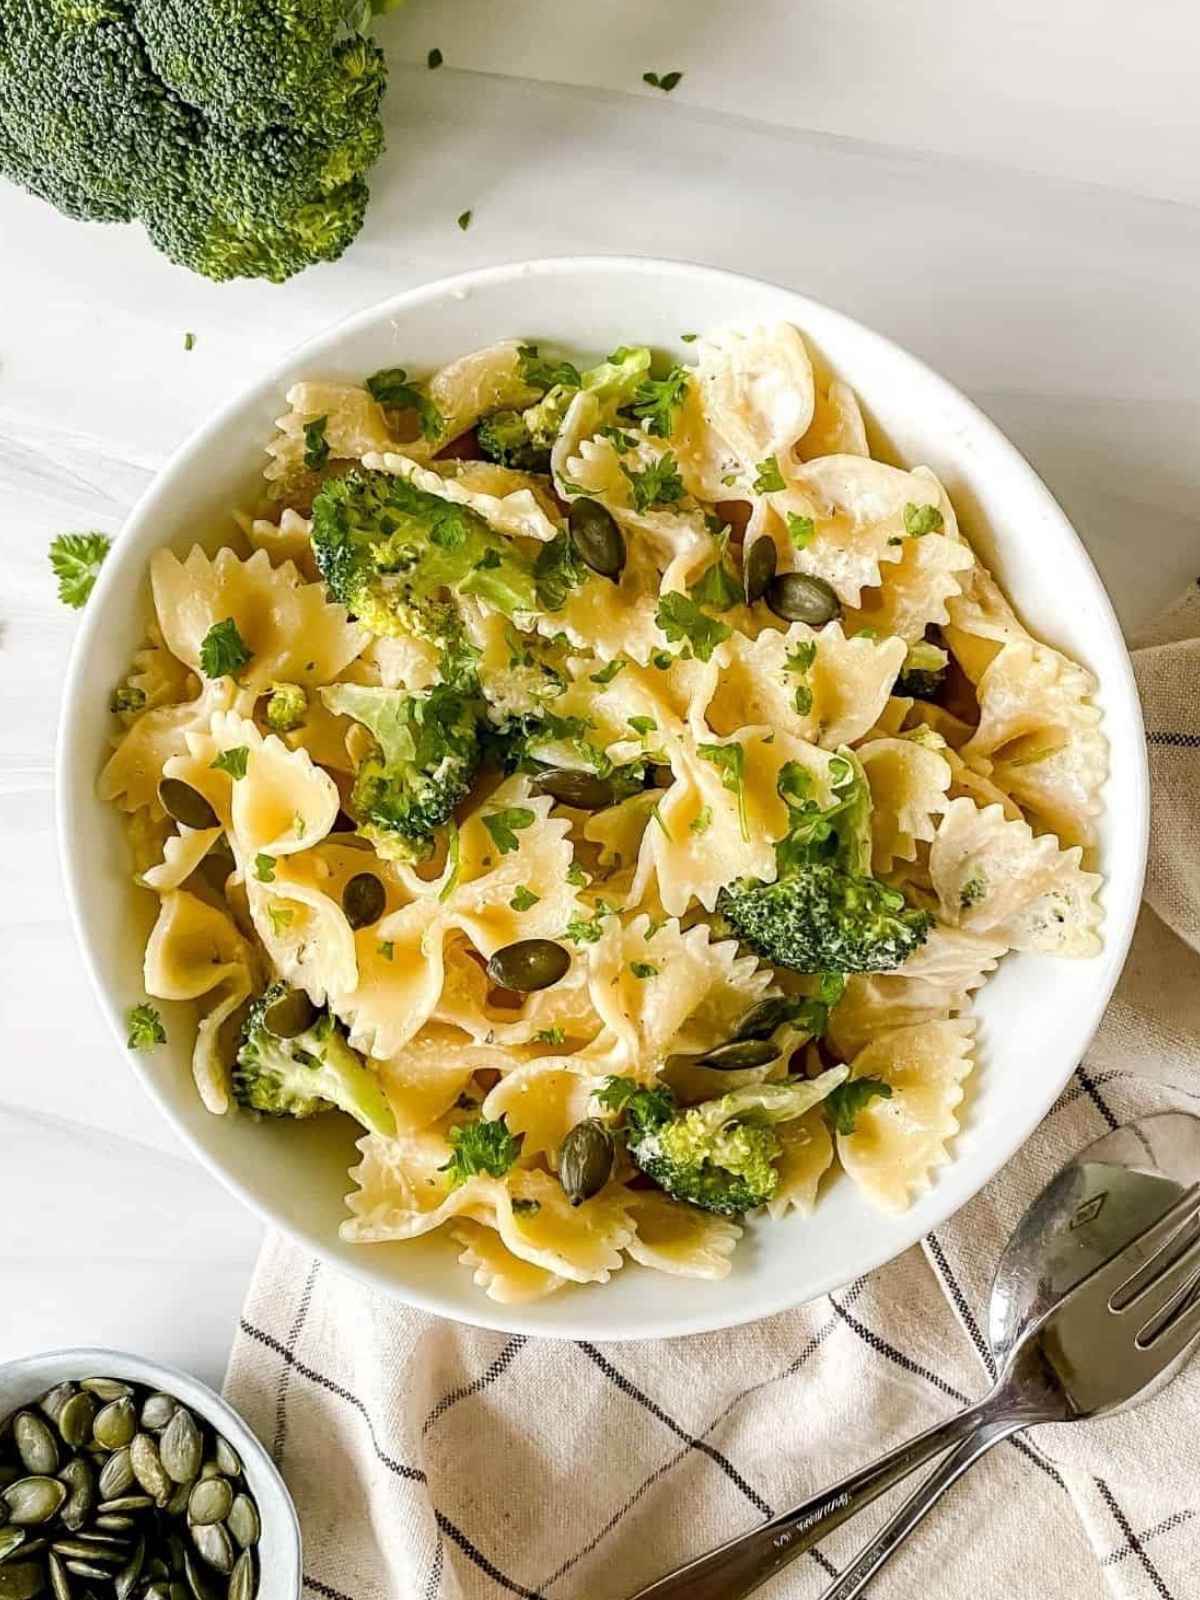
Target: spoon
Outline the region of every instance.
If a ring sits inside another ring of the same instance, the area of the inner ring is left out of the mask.
[[[640,1590],[634,1600],[732,1600],[751,1592],[890,1487],[953,1446],[957,1448],[828,1590],[822,1600],[853,1600],[946,1489],[998,1441],[1037,1422],[1074,1420],[1139,1403],[1172,1377],[1194,1346],[1195,1338],[1138,1352],[1134,1333],[1116,1333],[1102,1324],[1109,1289],[1100,1280],[1104,1268],[1121,1281],[1148,1262],[1154,1245],[1138,1238],[1160,1222],[1200,1180],[1200,1118],[1168,1112],[1124,1126],[1096,1141],[1070,1161],[1031,1204],[1006,1246],[995,1274],[989,1312],[989,1336],[997,1376],[994,1388],[981,1401],[903,1444],[852,1476]],[[1172,1240],[1171,1255],[1197,1255],[1197,1266],[1179,1269],[1179,1282],[1193,1298],[1200,1275],[1200,1222],[1192,1220]],[[1117,1267],[1115,1259],[1128,1249],[1129,1265]]]

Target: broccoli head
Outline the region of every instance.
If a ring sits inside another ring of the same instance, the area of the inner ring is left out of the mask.
[[[509,617],[539,610],[532,563],[470,508],[447,501],[386,472],[361,470],[325,482],[313,503],[312,548],[331,595],[374,633],[385,635],[418,634],[444,645],[462,634],[452,596],[474,596]]]
[[[268,1116],[306,1118],[335,1108],[346,1112],[369,1131],[392,1137],[396,1122],[378,1078],[350,1046],[328,1009],[321,1010],[299,1033],[286,1037],[270,1031],[272,1022],[279,1027],[280,1003],[290,999],[288,985],[275,981],[253,1004],[244,1023],[232,1077],[233,1094],[241,1106]],[[293,1017],[304,1009],[293,1005],[289,1009]]]
[[[802,1116],[848,1077],[848,1067],[833,1068],[813,1080],[799,1079],[745,1087],[683,1110],[669,1089],[646,1089],[625,1078],[609,1078],[598,1096],[603,1107],[623,1112],[627,1150],[638,1168],[669,1195],[708,1211],[736,1216],[765,1204],[773,1196],[779,1180],[774,1162],[782,1150],[773,1126]]]
[[[247,275],[281,281],[301,269],[339,256],[361,227],[368,196],[364,176],[383,148],[379,111],[386,71],[382,52],[356,30],[365,7],[360,0],[16,0],[6,7],[0,42],[0,171],[74,218],[143,223],[153,242],[174,261],[217,280]]]
[[[486,417],[479,423],[476,433],[479,448],[486,459],[514,470],[537,473],[548,473],[550,469],[550,452],[548,448],[535,442],[528,429],[521,413],[515,410],[500,410]]]
[[[860,765],[845,749],[829,765],[836,798],[824,809],[811,796],[811,778],[797,763],[784,764],[778,786],[790,810],[790,832],[776,847],[778,875],[774,883],[743,879],[722,890],[717,907],[739,938],[772,963],[810,974],[885,971],[899,966],[926,938],[932,920],[927,913],[909,908],[902,894],[870,876],[870,791]]]
[[[265,713],[267,724],[276,733],[291,732],[303,724],[308,711],[308,696],[302,685],[290,682],[272,682]]]
[[[607,418],[615,417],[618,411],[632,403],[649,372],[651,357],[648,347],[621,347],[596,366],[578,374],[565,363],[561,370],[550,370],[545,376],[557,378],[538,401],[523,413],[523,420],[533,443],[548,450],[552,446],[573,398],[580,390],[593,394]],[[538,369],[546,369],[546,363],[532,361],[526,358],[526,374],[536,385]]]
[[[447,820],[468,791],[481,755],[478,727],[483,708],[477,698],[443,682],[421,693],[341,683],[321,690],[329,710],[352,717],[371,731],[376,746],[358,767],[349,803],[362,835],[372,840],[380,854],[391,859],[422,860],[432,852],[435,829]]]

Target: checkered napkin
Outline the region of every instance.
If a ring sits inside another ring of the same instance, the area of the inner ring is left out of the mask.
[[[1134,659],[1145,708],[1153,791],[1152,847],[1145,902],[1128,965],[1097,1040],[1041,1128],[976,1200],[901,1259],[823,1300],[745,1328],[673,1341],[606,1346],[506,1336],[438,1320],[341,1278],[277,1236],[267,1242],[248,1298],[228,1373],[227,1394],[272,1450],[295,1496],[306,1535],[305,1593],[334,1600],[577,1600],[617,1600],[663,1572],[784,1508],[980,1395],[992,1364],[981,1323],[994,1260],[1028,1201],[1074,1151],[1125,1120],[1164,1109],[1200,1109],[1200,589],[1195,589],[1142,641]],[[891,1600],[970,1596],[972,1600],[1200,1600],[1200,1361],[1138,1412],[1081,1427],[1047,1427],[999,1446],[908,1542],[876,1587]],[[763,1591],[773,1597],[816,1596],[887,1513],[882,1503],[834,1533]]]

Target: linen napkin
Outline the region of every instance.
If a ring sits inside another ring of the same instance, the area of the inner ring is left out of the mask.
[[[268,1239],[248,1296],[225,1391],[273,1452],[295,1496],[305,1533],[305,1593],[333,1600],[619,1600],[663,1572],[779,1511],[980,1395],[990,1378],[983,1313],[995,1259],[1028,1201],[1073,1152],[1125,1120],[1169,1108],[1200,1112],[1200,586],[1140,640],[1134,659],[1147,722],[1153,813],[1147,893],[1128,964],[1096,1040],[1044,1123],[991,1184],[956,1216],[894,1263],[817,1302],[751,1326],[678,1340],[610,1345],[543,1340],[473,1329],[406,1308],[332,1272],[278,1236]],[[1045,1428],[999,1446],[924,1523],[876,1583],[889,1600],[969,1596],[974,1600],[1196,1600],[1200,1595],[1200,1361],[1137,1412],[1080,1427]],[[818,1595],[898,1501],[890,1495],[795,1563],[762,1592],[774,1600]]]

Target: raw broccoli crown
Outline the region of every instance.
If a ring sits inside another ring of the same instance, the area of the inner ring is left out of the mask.
[[[484,418],[478,425],[476,436],[480,450],[488,460],[515,470],[537,473],[547,473],[550,469],[550,450],[534,441],[520,412],[513,410],[502,410]]]
[[[234,1098],[244,1107],[268,1116],[305,1118],[337,1108],[347,1113],[369,1130],[389,1135],[395,1132],[394,1118],[379,1080],[347,1042],[328,1010],[321,1012],[312,1026],[294,1038],[280,1038],[270,1032],[264,1020],[269,1008],[287,994],[287,985],[276,981],[256,1001],[246,1017],[231,1077]]]
[[[448,819],[469,789],[481,756],[478,724],[483,713],[480,699],[444,682],[420,693],[345,684],[332,686],[323,693],[327,706],[336,713],[349,715],[367,726],[375,740],[374,750],[359,765],[350,799],[350,808],[364,835],[372,839],[380,853],[392,859],[421,860],[432,851],[434,830]]]
[[[673,1197],[721,1215],[739,1215],[764,1204],[775,1191],[779,1177],[772,1163],[781,1150],[778,1138],[770,1126],[737,1122],[712,1133],[694,1112],[689,1111],[655,1132],[648,1133],[629,1144],[630,1154],[643,1172]]]
[[[928,913],[907,908],[902,894],[871,878],[852,875],[832,862],[811,862],[770,884],[746,879],[722,890],[717,907],[743,941],[768,961],[802,972],[881,972],[898,967],[926,938],[932,921]]]
[[[154,243],[176,262],[217,280],[252,275],[279,282],[314,262],[339,256],[360,228],[368,196],[362,177],[381,152],[383,139],[378,109],[385,83],[385,64],[377,45],[347,32],[349,5],[321,0],[8,0],[0,42],[0,171],[71,216],[91,220],[142,221]]]
[[[537,597],[532,564],[470,508],[449,502],[386,472],[361,470],[326,482],[313,501],[312,546],[317,563],[333,597],[376,634],[416,633],[443,642],[455,631],[455,612],[446,608],[444,594],[475,596],[507,616],[537,611]]]

